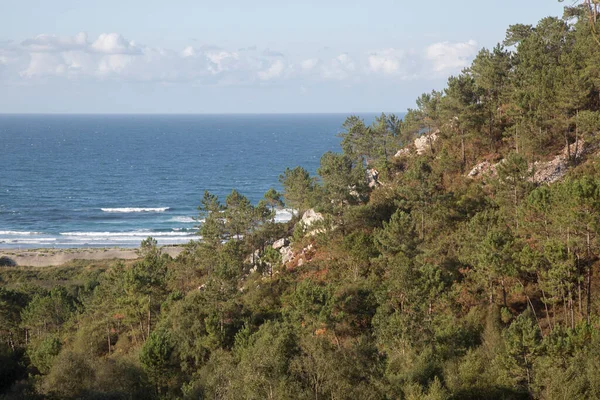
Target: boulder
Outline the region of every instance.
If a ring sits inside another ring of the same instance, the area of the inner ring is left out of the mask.
[[[368,185],[369,188],[374,188],[380,186],[380,181],[379,183],[378,178],[379,174],[377,170],[373,168],[366,170],[366,178]]]
[[[281,248],[289,245],[290,241],[286,238],[281,238],[273,243],[273,246],[272,244],[273,249],[277,250],[281,249]]]
[[[418,155],[422,155],[428,151],[430,151],[433,145],[437,139],[439,134],[439,130],[435,130],[435,131],[428,133],[422,135],[415,139],[413,143],[415,150]],[[399,157],[405,155],[410,155],[411,151],[409,147],[406,147],[401,149],[396,152],[395,157]]]
[[[304,225],[307,228],[316,223],[324,220],[324,218],[322,214],[317,212],[313,209],[308,209],[303,215],[301,221]]]
[[[419,156],[426,152],[431,150],[433,144],[437,139],[439,131],[424,134],[416,139],[415,138],[414,144],[416,152]]]
[[[291,248],[291,246],[286,246],[279,249],[280,253],[282,257],[282,264],[284,265],[293,260],[294,256],[294,254]]]
[[[394,157],[400,157],[404,155],[409,155],[410,153],[410,152],[409,148],[403,148],[399,150],[398,150],[395,155]]]
[[[572,160],[578,160],[584,155],[587,149],[584,142],[580,138],[577,142],[570,145],[570,149],[566,147],[550,161],[538,161],[533,164],[533,176],[528,180],[537,184],[547,184],[555,182],[562,178],[567,172],[570,165],[569,152]],[[474,166],[472,170],[468,173],[468,177],[473,178],[477,178],[489,176],[496,176],[498,166],[506,160],[502,159],[499,163],[492,164],[486,160]]]
[[[484,161],[474,166],[472,170],[468,173],[468,177],[473,178],[478,178],[488,176],[495,176],[497,172],[497,168],[502,161],[497,163],[493,164],[488,161]]]

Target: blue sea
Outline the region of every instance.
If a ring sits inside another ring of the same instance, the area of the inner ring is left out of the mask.
[[[0,248],[77,247],[135,247],[147,236],[154,236],[161,245],[184,243],[194,238],[197,231],[197,208],[205,190],[215,193],[223,200],[232,189],[236,189],[256,204],[270,187],[281,189],[278,178],[286,167],[302,166],[314,174],[324,151],[340,151],[339,133],[347,114],[296,115],[0,115]],[[277,217],[283,221],[290,216],[283,209]],[[374,114],[360,115],[369,123]]]

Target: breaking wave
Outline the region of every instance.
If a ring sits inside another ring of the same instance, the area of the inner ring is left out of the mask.
[[[123,207],[125,208],[101,208],[101,211],[109,213],[131,213],[152,212],[164,212],[170,209],[170,207],[147,208],[146,208],[145,208]]]

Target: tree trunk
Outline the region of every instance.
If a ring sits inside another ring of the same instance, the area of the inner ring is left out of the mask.
[[[463,174],[466,166],[466,154],[465,147],[464,130],[461,130],[461,156],[462,160],[461,171]]]
[[[577,279],[578,301],[578,308],[579,318],[583,318],[582,303],[582,291],[581,270],[581,266],[579,254],[578,253],[576,258],[577,272]]]
[[[515,149],[517,154],[519,153],[518,136],[518,126],[519,126],[518,124],[515,128]]]
[[[564,135],[566,148],[567,148],[567,161],[570,165],[571,161],[571,155],[570,146],[568,138],[568,127],[567,127]]]
[[[151,330],[151,296],[149,296],[148,314],[147,317],[147,337],[149,338]]]
[[[503,301],[504,307],[507,307],[507,294],[504,279],[504,277],[501,278],[502,291],[503,297]]]
[[[587,294],[586,315],[587,323],[590,324],[591,314],[591,303],[592,281],[592,276],[593,270],[591,262],[591,253],[590,232],[588,228],[587,233],[587,251],[588,253],[586,281],[587,279]]]
[[[519,227],[518,210],[518,200],[517,185],[515,182],[514,191],[514,197],[515,217],[515,222],[516,230],[514,231],[518,232]]]
[[[568,324],[568,318],[567,303],[567,299],[563,291],[563,306],[564,318],[565,328]]]
[[[108,322],[107,323],[107,336],[108,352],[109,356],[111,353],[111,343],[110,332],[110,328]]]

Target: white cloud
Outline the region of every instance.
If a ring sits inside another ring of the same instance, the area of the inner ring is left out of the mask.
[[[368,57],[368,62],[370,70],[374,72],[380,72],[386,74],[393,74],[398,73],[401,67],[404,57],[404,52],[392,48],[384,50],[378,52],[372,53]]]
[[[212,65],[208,69],[214,74],[233,70],[238,68],[239,64],[240,57],[237,52],[231,52],[223,50],[214,50],[205,53],[205,57],[209,60]]]
[[[133,61],[132,56],[125,54],[112,54],[102,58],[98,67],[98,73],[101,75],[106,75],[114,73],[119,74],[125,72],[127,67],[132,64]]]
[[[352,57],[350,57],[347,53],[343,53],[336,56],[332,59],[322,65],[321,70],[321,76],[326,79],[331,80],[346,80],[352,78],[355,74],[356,68],[356,64]]]
[[[95,38],[89,38],[84,32],[70,36],[60,36],[49,34],[42,34],[19,43],[11,42],[0,42],[0,83],[13,82],[36,79],[32,82],[52,77],[63,79],[96,81],[190,82],[202,84],[222,84],[226,85],[264,83],[284,80],[293,81],[300,87],[311,87],[311,82],[336,81],[352,84],[364,80],[412,80],[438,78],[456,72],[467,66],[476,53],[478,45],[473,40],[457,43],[445,42],[435,43],[421,49],[390,48],[358,53],[341,52],[330,48],[323,48],[296,56],[290,48],[282,52],[254,46],[236,49],[230,49],[207,45],[192,44],[179,50],[142,45],[117,33],[104,33]]]
[[[335,60],[339,63],[339,65],[343,67],[344,69],[352,71],[355,69],[355,65],[353,60],[352,59],[347,53],[343,53],[343,54],[338,55]]]
[[[316,67],[319,62],[319,59],[315,58],[311,58],[309,59],[303,60],[300,65],[303,70],[308,71],[312,70],[315,66]]]
[[[72,37],[66,36],[60,36],[48,34],[41,34],[35,37],[22,42],[23,46],[33,52],[59,52],[77,50],[84,50],[88,47],[87,34],[82,32]]]
[[[188,46],[181,52],[181,56],[185,58],[190,57],[192,57],[196,55],[196,51],[195,50],[192,46]]]
[[[471,61],[478,51],[477,42],[473,40],[468,40],[470,41],[453,43],[449,42],[441,42],[430,45],[425,50],[425,59],[431,62],[431,69],[438,74],[444,74],[456,72],[469,65]]]
[[[284,71],[285,65],[282,60],[277,60],[271,64],[266,70],[260,71],[258,73],[259,78],[262,80],[269,80],[280,77]]]
[[[28,78],[48,76],[58,76],[65,75],[67,71],[67,67],[61,55],[52,53],[33,53],[29,64],[27,68],[21,72],[21,76]]]
[[[115,33],[102,33],[91,45],[91,49],[99,53],[112,54],[140,54],[141,52],[140,48],[136,46],[135,42],[126,40],[122,35]]]

